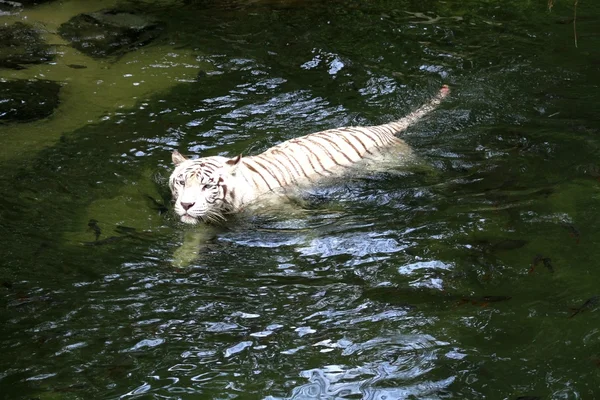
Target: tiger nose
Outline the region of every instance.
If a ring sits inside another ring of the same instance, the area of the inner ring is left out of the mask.
[[[193,207],[195,203],[191,202],[193,203],[185,202],[181,202],[181,205],[185,211],[186,211]]]

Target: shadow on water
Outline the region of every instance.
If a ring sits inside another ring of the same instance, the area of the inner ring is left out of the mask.
[[[1,125],[0,140],[6,142],[0,168],[0,338],[4,352],[0,365],[0,385],[6,398],[368,398],[595,398],[598,369],[597,256],[598,147],[597,96],[599,59],[598,6],[580,3],[579,48],[573,48],[571,10],[561,2],[549,14],[543,5],[469,3],[357,2],[183,2],[176,4],[126,2],[118,10],[92,15],[115,25],[144,11],[153,36],[128,43],[125,52],[100,60],[77,53],[65,42],[52,42],[58,49],[52,58],[26,68],[0,71],[2,79],[43,78],[60,82],[59,104],[52,114],[36,121]],[[254,154],[291,137],[337,126],[378,123],[397,119],[429,97],[443,82],[452,85],[453,96],[431,117],[409,130],[404,137],[420,158],[417,163],[383,172],[350,177],[306,194],[294,212],[240,217],[221,227],[184,228],[171,213],[166,179],[170,170],[170,152],[175,149],[195,156]],[[50,26],[44,37],[57,38],[54,29],[75,15],[118,7],[50,3],[17,11],[10,18],[26,15]],[[200,254],[187,269],[172,268],[171,261],[187,233],[204,232]],[[110,83],[96,102],[92,89],[98,79]],[[130,81],[148,84],[139,91]]]

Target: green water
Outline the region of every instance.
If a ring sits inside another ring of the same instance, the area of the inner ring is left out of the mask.
[[[113,6],[107,3],[73,2],[50,3],[3,18],[36,20],[59,53],[55,62],[16,71],[0,70],[0,79],[42,77],[63,83],[61,104],[52,117],[36,122],[0,127],[0,398],[13,399],[306,399],[515,399],[522,395],[548,399],[600,399],[600,308],[593,296],[599,295],[600,125],[600,8],[591,1],[581,1],[577,10],[577,49],[573,38],[572,4],[557,1],[550,13],[545,2],[469,2],[341,1],[172,2],[121,3],[155,16],[165,24],[164,34],[152,44],[114,60],[92,60],[61,43],[55,28],[75,14]],[[286,139],[337,126],[382,123],[406,114],[431,96],[443,84],[450,84],[453,94],[435,113],[403,135],[420,159],[419,165],[355,177],[310,193],[303,210],[288,216],[243,217],[210,232],[190,268],[173,268],[173,255],[192,231],[159,205],[169,205],[167,183],[174,148],[191,155],[254,154]],[[68,69],[66,64],[84,64],[87,69]]]

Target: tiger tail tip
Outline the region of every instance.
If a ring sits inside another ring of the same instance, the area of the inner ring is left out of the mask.
[[[449,85],[445,84],[441,86],[440,93],[441,97],[445,97],[450,93],[450,89]]]

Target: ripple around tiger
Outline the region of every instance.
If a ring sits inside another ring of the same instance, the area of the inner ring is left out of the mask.
[[[188,159],[175,150],[172,155],[175,168],[169,179],[169,185],[175,201],[175,211],[184,223],[194,224],[203,221],[207,222],[224,220],[226,214],[238,212],[265,195],[278,193],[282,189],[298,186],[304,186],[317,183],[325,178],[342,175],[346,169],[365,159],[372,158],[380,150],[398,145],[408,148],[404,141],[395,136],[434,110],[449,93],[449,87],[444,85],[430,101],[402,119],[378,126],[360,127],[345,127],[327,130],[292,139],[272,147],[259,155],[245,157],[239,156],[232,158],[217,156],[194,159]]]

